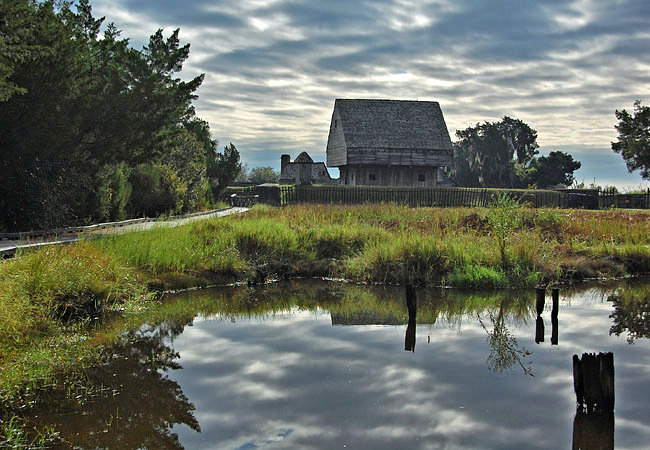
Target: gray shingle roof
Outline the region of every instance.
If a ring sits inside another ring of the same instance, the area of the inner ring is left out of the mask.
[[[306,151],[302,151],[296,158],[293,162],[296,163],[311,163],[315,162],[313,160]]]
[[[339,113],[347,148],[446,149],[451,149],[451,140],[438,102],[424,101],[349,99],[337,99],[334,104]]]

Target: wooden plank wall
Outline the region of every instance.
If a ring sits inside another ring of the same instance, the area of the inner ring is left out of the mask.
[[[480,188],[436,187],[406,187],[314,185],[310,186],[260,186],[253,188],[253,193],[260,196],[258,202],[279,206],[300,203],[335,204],[396,203],[410,206],[449,207],[488,207],[493,205],[498,195],[502,194],[535,208],[546,207],[595,209],[612,207],[650,209],[650,192],[646,194],[618,194],[614,196],[600,196],[585,192],[538,190],[515,190]]]

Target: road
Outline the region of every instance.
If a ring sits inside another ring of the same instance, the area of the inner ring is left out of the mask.
[[[18,249],[34,248],[43,246],[69,243],[77,241],[81,237],[96,236],[113,233],[122,233],[132,231],[146,230],[155,227],[172,227],[186,224],[192,222],[217,217],[222,217],[234,214],[243,213],[249,210],[249,208],[241,207],[233,207],[205,214],[182,217],[164,221],[151,221],[122,225],[109,226],[99,229],[94,229],[83,232],[67,233],[55,236],[38,237],[24,240],[0,240],[0,257],[12,257]]]

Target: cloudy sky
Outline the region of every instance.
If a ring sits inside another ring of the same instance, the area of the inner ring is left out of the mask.
[[[439,101],[453,141],[456,130],[508,116],[521,119],[537,130],[541,153],[559,149],[571,153],[584,166],[577,174],[577,180],[630,188],[640,186],[643,181],[637,173],[629,174],[620,155],[611,152],[610,143],[616,139],[614,110],[632,108],[634,100],[650,103],[650,3],[646,0],[495,0],[242,0],[236,1],[204,0],[91,0],[95,14],[115,23],[138,48],[160,27],[168,34],[177,27],[182,41],[191,43],[191,53],[182,73],[184,78],[206,73],[196,106],[198,115],[209,122],[214,136],[223,145],[234,142],[248,166],[272,165],[278,170],[280,154],[306,150],[317,160],[324,160],[331,112],[335,98],[380,98]]]

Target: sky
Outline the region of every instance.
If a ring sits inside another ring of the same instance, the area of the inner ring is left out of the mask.
[[[197,115],[208,122],[221,147],[233,142],[249,167],[270,165],[279,170],[281,153],[289,153],[293,158],[306,149],[316,161],[324,161],[330,121],[335,98],[373,98],[439,101],[452,141],[456,131],[487,121],[497,121],[506,116],[520,119],[537,131],[541,155],[558,149],[572,154],[583,166],[576,174],[577,181],[630,189],[650,186],[636,173],[629,174],[622,157],[610,149],[617,136],[615,110],[632,110],[635,99],[650,103],[650,3],[646,0],[505,0],[499,1],[477,0],[240,0],[236,1],[204,0],[90,0],[95,15],[115,24],[137,49],[160,27],[167,36],[178,27],[182,43],[191,43],[190,55],[180,76],[187,80],[203,72],[206,76],[195,103]]]

